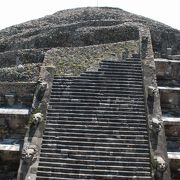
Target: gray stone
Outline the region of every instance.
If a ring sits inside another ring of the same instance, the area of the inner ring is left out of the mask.
[[[36,145],[27,145],[22,151],[22,157],[21,157],[26,163],[30,164],[34,162],[34,160],[35,162],[37,158],[38,148]]]
[[[172,48],[167,48],[167,57],[169,57],[169,55],[172,55]]]
[[[162,128],[162,122],[157,118],[152,118],[152,120],[151,129],[156,133],[160,132],[160,131]]]
[[[33,124],[36,126],[43,121],[43,114],[39,113],[37,113],[33,115]]]
[[[167,168],[167,164],[164,159],[160,156],[155,156],[154,158],[155,162],[156,170],[160,172],[164,172]]]
[[[7,103],[9,106],[13,106],[15,103],[15,94],[6,94],[5,96]]]

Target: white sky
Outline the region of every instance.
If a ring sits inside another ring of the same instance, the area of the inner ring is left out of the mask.
[[[127,11],[157,20],[173,27],[180,30],[180,0],[0,0],[0,29],[13,25],[21,23],[29,20],[36,19],[42,17],[46,15],[52,14],[60,10],[79,7],[96,6],[101,6],[118,7]]]

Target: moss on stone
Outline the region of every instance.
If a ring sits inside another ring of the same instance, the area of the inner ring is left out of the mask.
[[[138,51],[139,45],[138,41],[126,41],[128,42],[123,42],[107,44],[98,45],[81,47],[76,47],[56,48],[52,49],[47,52],[45,56],[45,61],[44,61],[46,65],[55,65],[56,67],[56,75],[63,76],[70,75],[77,76],[81,74],[83,72],[89,69],[93,70],[93,68],[97,67],[97,65],[100,61],[104,59],[116,57],[121,58],[123,52],[124,52],[127,48],[130,53],[130,54],[139,52]]]
[[[17,66],[6,68],[1,68],[0,71],[0,81],[4,82],[5,81],[13,82],[24,81],[37,81],[39,76],[39,74],[41,63],[31,63],[33,64],[29,64]]]

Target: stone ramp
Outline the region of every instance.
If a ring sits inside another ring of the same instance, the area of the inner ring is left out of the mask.
[[[86,72],[77,77],[55,77],[53,84],[49,105],[47,116],[46,127],[44,133],[37,175],[37,179],[118,179],[151,179],[150,154],[148,139],[147,124],[145,113],[144,96],[142,76],[141,63],[139,59],[129,59],[119,61],[107,60],[101,62],[98,72]]]

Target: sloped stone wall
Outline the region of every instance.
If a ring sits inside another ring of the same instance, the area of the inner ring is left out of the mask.
[[[8,51],[1,53],[0,54],[0,68],[9,67],[15,66],[20,64],[37,63],[42,63],[44,58],[44,50],[39,49],[30,49],[28,50],[22,50],[12,51]]]
[[[15,67],[7,68],[1,68],[0,71],[0,81],[3,82],[15,82],[28,81],[32,81],[36,82],[38,80],[40,69],[41,64],[39,64],[35,63],[37,64],[20,65]]]

